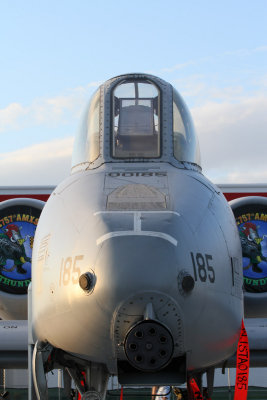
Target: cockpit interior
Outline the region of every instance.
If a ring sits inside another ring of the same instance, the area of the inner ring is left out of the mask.
[[[160,131],[159,108],[159,90],[155,85],[148,81],[125,80],[125,81],[116,86],[113,92],[113,142],[112,155],[116,158],[156,158],[160,156]]]

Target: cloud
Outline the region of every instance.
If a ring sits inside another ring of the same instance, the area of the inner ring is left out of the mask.
[[[177,87],[179,91],[182,95],[183,97],[187,97],[198,98],[200,95],[203,99],[203,94],[205,97],[208,89],[205,77],[203,75],[199,74],[190,74],[189,76],[182,78],[175,79],[172,83],[174,87]]]
[[[262,184],[262,183],[266,185],[267,179],[267,170],[263,168],[257,167],[259,168],[249,169],[245,174],[242,170],[237,170],[233,172],[229,170],[221,171],[215,169],[207,171],[207,175],[214,183],[221,184],[227,183],[230,184]]]
[[[71,156],[73,144],[73,137],[69,137],[64,139],[59,139],[34,145],[29,147],[8,153],[0,154],[0,176],[1,186],[18,185],[54,185],[58,183],[70,174],[71,162]]]
[[[28,127],[44,125],[49,126],[56,126],[60,124],[66,124],[73,119],[78,119],[84,106],[88,100],[94,88],[100,85],[98,82],[92,82],[84,87],[80,87],[69,90],[64,94],[49,98],[36,98],[31,104],[27,106],[17,103],[13,103],[2,109],[0,109],[0,132],[21,130]]]
[[[224,102],[233,103],[238,103],[248,98],[248,89],[241,85],[240,84],[219,86],[219,82],[215,78],[211,83],[211,77],[209,82],[208,77],[202,74],[193,74],[183,78],[175,79],[172,83],[179,91],[184,98],[186,102],[194,106],[206,104],[207,102],[218,103]],[[262,76],[252,83],[254,83],[254,92],[250,95],[257,95],[266,92],[266,88],[264,86],[264,82],[266,86],[267,76]]]
[[[261,95],[248,98],[244,98],[239,102],[234,104],[229,102],[218,103],[211,101],[202,106],[196,107],[191,110],[200,141],[202,157],[202,165],[204,170],[211,179],[224,183],[228,182],[253,183],[265,182],[267,179],[267,171],[266,143],[267,131],[267,96]]]
[[[14,128],[15,129],[20,129],[19,120],[21,120],[27,114],[28,110],[20,104],[18,103],[11,103],[13,104],[9,104],[6,108],[2,109],[0,109],[0,132],[2,132],[6,130],[10,127]]]
[[[255,53],[259,53],[266,52],[267,50],[267,46],[263,45],[265,46],[260,46],[253,48],[247,49],[247,48],[232,50],[234,51],[228,51],[224,53],[223,54],[223,55],[230,56],[249,56],[254,54]]]
[[[183,60],[173,65],[166,66],[157,70],[152,70],[146,71],[153,75],[167,75],[175,73],[177,71],[186,70],[198,70],[208,65],[209,74],[207,77],[207,82],[210,83],[209,79],[211,75],[211,65],[215,63],[218,67],[213,70],[219,69],[217,64],[219,63],[219,67],[225,63],[231,62],[237,59],[242,59],[242,63],[244,57],[254,57],[258,54],[267,52],[267,45],[263,45],[252,48],[245,48],[230,50],[215,54],[200,57],[193,59],[187,60]],[[182,77],[186,79],[189,77]]]
[[[165,73],[165,72],[169,73],[183,69],[191,65],[195,64],[195,62],[193,61],[190,61],[186,62],[174,65],[175,66],[168,67],[161,69],[161,71],[159,72]]]

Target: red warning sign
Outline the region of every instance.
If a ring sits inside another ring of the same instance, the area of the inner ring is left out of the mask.
[[[236,378],[235,389],[235,393],[234,400],[246,400],[247,398],[248,385],[249,375],[249,346],[247,334],[244,324],[243,319],[242,321],[241,330],[237,350]]]

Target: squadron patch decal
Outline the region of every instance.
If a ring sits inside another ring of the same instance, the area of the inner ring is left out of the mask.
[[[40,213],[40,210],[24,205],[16,205],[1,210],[0,215],[0,290],[10,293],[17,294],[26,294],[28,286],[31,281],[31,261],[34,236]]]
[[[247,292],[267,292],[267,212],[266,207],[262,206],[258,205],[245,206],[235,211],[235,216],[239,232],[242,247],[243,259],[243,267],[244,287]]]

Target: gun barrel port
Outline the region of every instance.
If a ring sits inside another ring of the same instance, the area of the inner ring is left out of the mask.
[[[145,372],[161,370],[171,361],[174,349],[174,345],[172,335],[168,329],[157,321],[150,320],[146,320],[139,323],[128,331],[124,344],[125,353],[130,364],[137,369]]]

